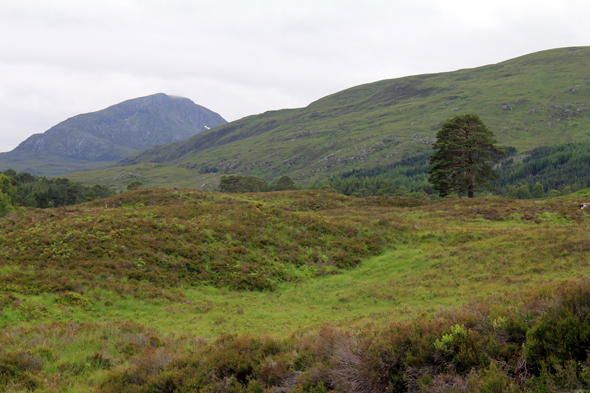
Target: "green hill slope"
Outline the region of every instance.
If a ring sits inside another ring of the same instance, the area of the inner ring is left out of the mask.
[[[322,98],[305,108],[274,111],[245,118],[197,135],[185,141],[154,147],[118,162],[120,166],[151,162],[191,169],[201,174],[212,174],[211,178],[224,174],[254,175],[272,181],[282,175],[289,175],[305,184],[340,172],[386,164],[429,151],[437,130],[445,119],[464,113],[477,113],[494,132],[500,145],[514,146],[521,153],[536,147],[590,139],[590,117],[585,106],[590,97],[590,85],[587,73],[590,57],[590,47],[578,47],[549,50],[524,56],[493,65],[444,73],[413,76],[377,82],[356,87]]]
[[[13,169],[19,172],[25,171],[43,175],[58,175],[75,171],[92,169],[102,167],[149,147],[174,141],[180,141],[213,127],[227,123],[222,117],[208,109],[197,105],[187,98],[170,96],[160,93],[154,95],[128,100],[99,111],[75,116],[56,125],[42,134],[35,134],[24,141],[13,151],[6,153],[0,153],[0,170]]]

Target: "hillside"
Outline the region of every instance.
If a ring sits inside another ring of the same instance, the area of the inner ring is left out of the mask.
[[[101,184],[109,187],[115,190],[126,190],[127,185],[134,180],[138,180],[142,182],[144,188],[163,187],[192,188],[205,190],[209,191],[216,190],[216,183],[213,177],[209,174],[201,174],[193,170],[171,166],[167,166],[160,164],[146,163],[121,167],[116,166],[98,170],[92,170],[68,174],[64,176],[73,181],[77,181],[87,185]]]
[[[150,162],[191,169],[214,181],[221,174],[254,175],[270,181],[287,174],[305,184],[345,171],[385,164],[429,151],[437,131],[445,119],[464,113],[477,113],[494,132],[500,145],[513,146],[522,154],[536,147],[590,139],[590,117],[585,106],[590,97],[590,87],[587,72],[590,56],[590,46],[549,50],[531,54],[497,64],[445,73],[412,76],[361,85],[320,99],[305,108],[273,111],[245,118],[210,131],[201,133],[185,141],[154,147],[120,161],[119,167]]]
[[[0,381],[7,391],[135,392],[195,390],[233,392],[291,391],[308,392],[451,391],[452,386],[499,386],[507,389],[465,391],[539,392],[542,385],[587,387],[588,353],[574,349],[590,345],[585,331],[590,289],[583,278],[589,274],[588,215],[576,205],[589,197],[586,191],[570,198],[529,201],[490,199],[423,201],[392,197],[357,198],[316,191],[298,191],[257,194],[224,194],[190,190],[153,189],[129,192],[70,208],[24,210],[0,220]],[[551,357],[544,352],[546,348],[560,348]],[[365,388],[347,388],[354,383]]]
[[[13,169],[19,172],[24,171],[36,174],[54,176],[76,171],[92,169],[105,166],[149,147],[170,142],[184,140],[202,131],[227,123],[222,117],[206,108],[197,105],[187,98],[159,94],[128,100],[99,111],[75,116],[58,124],[41,134],[36,134],[28,138],[12,151],[7,153],[0,153],[0,170]]]

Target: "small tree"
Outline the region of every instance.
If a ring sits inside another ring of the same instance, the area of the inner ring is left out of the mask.
[[[277,182],[275,187],[274,188],[275,191],[296,190],[297,188],[294,181],[288,176],[282,176]]]
[[[3,217],[7,214],[12,211],[13,206],[17,191],[16,188],[12,185],[12,181],[10,177],[0,174],[0,217]]]
[[[471,199],[477,189],[492,190],[491,182],[495,182],[498,176],[488,162],[498,163],[499,159],[508,153],[504,150],[493,145],[497,142],[493,138],[493,132],[489,130],[478,116],[473,114],[467,114],[454,117],[445,121],[441,129],[437,134],[437,140],[433,146],[435,152],[430,159],[432,167],[429,171],[430,175],[429,180],[434,189],[438,190],[442,198],[454,192],[466,194]]]
[[[143,184],[141,181],[137,180],[132,180],[127,186],[127,190],[136,190],[140,188]]]
[[[17,187],[13,186],[11,178],[0,173],[0,193],[4,194],[4,195],[8,204],[13,204],[16,197],[17,191]]]
[[[9,196],[0,191],[0,217],[3,217],[12,211],[12,205],[11,205]]]
[[[506,197],[512,199],[529,199],[531,196],[528,184],[519,183],[517,184],[509,187]]]
[[[516,198],[521,199],[529,199],[531,196],[529,189],[529,187],[526,183],[516,188]]]
[[[532,189],[532,197],[535,198],[544,198],[545,196],[545,194],[544,189],[542,184],[538,182],[536,182]]]
[[[263,192],[266,190],[267,186],[266,182],[256,177],[252,176],[231,175],[229,176],[222,176],[220,180],[219,188],[220,192],[230,192],[234,193],[251,192]]]

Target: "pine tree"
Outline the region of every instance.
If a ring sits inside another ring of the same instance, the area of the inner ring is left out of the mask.
[[[231,175],[229,176],[222,176],[220,180],[219,189],[222,192],[231,192],[235,193],[248,192],[263,192],[267,190],[267,185],[265,181],[256,177],[252,176]]]
[[[296,190],[297,188],[293,180],[288,176],[282,176],[277,182],[276,186],[274,188],[275,191]]]
[[[445,121],[441,129],[437,134],[437,139],[432,148],[437,151],[431,156],[430,161],[432,167],[429,171],[430,175],[429,180],[434,189],[438,190],[442,198],[454,192],[465,194],[471,199],[477,189],[489,190],[493,189],[489,182],[495,182],[498,176],[488,162],[498,163],[500,157],[505,156],[507,152],[493,145],[497,142],[493,138],[493,132],[489,130],[478,116],[473,114],[467,114],[454,117]]]

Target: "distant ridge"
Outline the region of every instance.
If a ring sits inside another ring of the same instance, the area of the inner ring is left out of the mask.
[[[4,170],[9,168],[19,171],[27,171],[38,174],[53,176],[81,170],[94,169],[111,163],[156,145],[184,140],[201,132],[227,123],[219,114],[196,104],[187,98],[160,93],[128,100],[99,111],[78,115],[63,121],[41,134],[36,134],[28,138],[12,151],[7,153],[0,153],[0,169]]]
[[[190,169],[212,181],[225,174],[254,175],[270,182],[288,174],[302,185],[350,170],[384,165],[431,151],[437,131],[445,120],[461,114],[476,113],[495,134],[499,144],[516,148],[520,155],[536,147],[590,140],[590,79],[587,74],[590,63],[590,47],[573,47],[542,51],[495,64],[449,72],[411,76],[360,85],[322,98],[304,108],[273,111],[247,117],[199,134],[181,142],[156,146],[122,160],[117,165],[128,166],[146,163],[159,163],[166,166]]]

